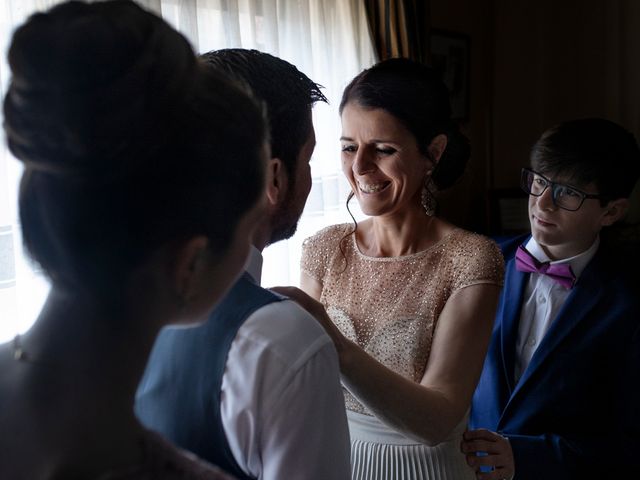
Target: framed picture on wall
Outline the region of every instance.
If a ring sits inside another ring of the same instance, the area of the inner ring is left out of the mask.
[[[505,236],[525,233],[530,230],[528,207],[529,196],[520,189],[506,188],[508,189],[493,189],[488,192],[489,206],[489,234],[496,236]]]
[[[431,65],[440,72],[445,83],[449,89],[451,95],[452,117],[457,120],[467,120],[469,116],[470,90],[470,39],[468,35],[435,29],[431,29],[430,36],[430,53]]]

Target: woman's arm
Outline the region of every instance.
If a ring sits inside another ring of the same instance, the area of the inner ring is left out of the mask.
[[[300,283],[300,287],[303,291],[316,300],[320,300],[322,289],[322,283],[314,278],[307,274],[303,271],[301,274]]]
[[[321,322],[335,343],[339,356],[343,383],[353,395],[382,421],[405,435],[430,445],[435,445],[443,441],[459,422],[469,407],[482,367],[491,334],[500,287],[496,285],[480,284],[459,289],[449,298],[439,318],[423,380],[418,384],[394,372],[373,358],[357,345],[344,337],[331,321],[322,305],[297,289],[283,288],[280,292],[296,300]]]

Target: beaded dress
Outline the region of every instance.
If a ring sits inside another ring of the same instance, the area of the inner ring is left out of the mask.
[[[368,353],[390,369],[416,382],[420,382],[424,374],[438,317],[451,294],[459,289],[476,284],[502,285],[504,272],[503,258],[496,244],[485,237],[456,228],[429,249],[414,254],[398,257],[368,257],[358,250],[352,224],[342,224],[326,228],[304,241],[301,265],[302,271],[322,284],[321,300],[332,320],[346,337],[355,342]],[[345,388],[344,392],[352,444],[352,479],[459,480],[476,478],[459,449],[460,441],[467,424],[467,415],[445,441],[432,448],[407,437],[383,424]]]

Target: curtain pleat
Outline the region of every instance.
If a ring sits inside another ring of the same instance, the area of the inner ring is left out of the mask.
[[[371,33],[379,60],[396,57],[406,57],[424,63],[428,60],[429,0],[365,0],[365,4]]]

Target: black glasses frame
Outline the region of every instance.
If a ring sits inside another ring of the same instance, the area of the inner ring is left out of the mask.
[[[582,191],[572,186],[565,184],[554,182],[550,180],[543,175],[529,168],[523,168],[521,174],[521,189],[527,194],[538,197],[542,195],[551,186],[552,198],[553,206],[569,211],[576,211],[580,209],[583,204],[585,199],[603,199],[604,197],[599,194],[590,194]],[[557,196],[561,188],[568,189],[580,195],[580,204],[574,209],[568,208],[557,203]],[[545,181],[547,183],[539,194],[532,193],[528,180],[530,174],[536,175]]]

